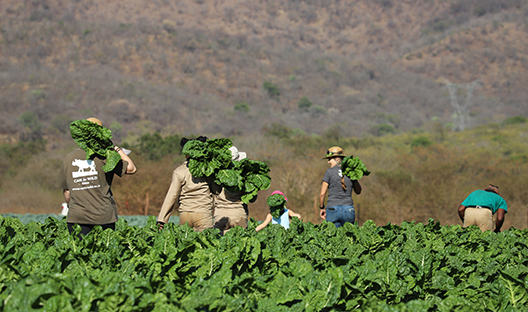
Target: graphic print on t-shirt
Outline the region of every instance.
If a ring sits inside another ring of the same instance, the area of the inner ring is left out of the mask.
[[[86,160],[78,159],[72,160],[72,165],[78,167],[78,171],[72,171],[72,177],[75,184],[79,185],[79,187],[73,188],[72,187],[72,191],[77,190],[96,188],[100,187],[100,184],[98,182],[98,173],[96,169],[96,162],[90,159]]]

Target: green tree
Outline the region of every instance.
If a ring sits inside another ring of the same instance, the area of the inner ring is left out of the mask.
[[[40,123],[36,114],[30,111],[26,111],[20,115],[17,120],[23,128],[24,133],[23,134],[22,140],[34,140],[42,138],[42,123]]]
[[[234,110],[236,112],[248,113],[250,110],[250,109],[249,105],[245,102],[240,102],[236,104],[235,103]]]
[[[298,104],[298,108],[305,110],[307,110],[311,107],[313,103],[306,97],[303,97],[299,100]]]
[[[277,85],[273,84],[272,82],[266,81],[263,83],[263,87],[267,92],[269,97],[272,98],[278,98],[280,95],[280,91]]]

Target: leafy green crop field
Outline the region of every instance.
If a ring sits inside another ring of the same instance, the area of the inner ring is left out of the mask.
[[[1,215],[4,217],[10,217],[19,219],[22,223],[27,224],[31,222],[36,222],[45,223],[45,221],[48,217],[52,217],[59,220],[63,220],[64,216],[60,214],[23,214],[7,213]],[[142,227],[147,225],[148,216],[136,215],[120,215],[119,218],[126,220],[127,225],[132,226],[137,226]],[[179,223],[179,219],[178,216],[172,216],[170,220],[172,222]]]
[[[170,223],[160,232],[156,228],[154,217],[149,218],[145,226],[130,226],[120,218],[115,231],[95,229],[81,241],[74,235],[68,235],[66,221],[48,217],[44,223],[32,222],[25,224],[16,218],[0,217],[0,310],[5,311],[307,311],[526,311],[528,307],[528,248],[527,244],[528,230],[509,229],[497,234],[490,232],[481,233],[477,227],[443,226],[433,220],[428,223],[377,226],[370,220],[360,227],[348,224],[338,229],[331,223],[316,225],[294,220],[289,231],[277,225],[270,225],[260,232],[254,232],[257,222],[252,220],[248,230],[237,228],[220,237],[217,230],[207,230],[201,233],[194,232],[191,228]]]

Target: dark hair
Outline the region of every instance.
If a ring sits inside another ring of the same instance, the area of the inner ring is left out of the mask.
[[[180,146],[183,148],[185,144],[189,141],[193,140],[197,140],[202,142],[206,142],[208,139],[208,137],[204,136],[200,136],[194,139],[190,139],[183,137],[180,142]]]

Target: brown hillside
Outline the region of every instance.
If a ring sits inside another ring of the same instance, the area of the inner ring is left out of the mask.
[[[426,126],[433,116],[446,123],[452,121],[449,97],[443,85],[444,79],[461,84],[477,80],[482,84],[475,94],[472,125],[501,120],[509,115],[528,114],[525,104],[527,27],[525,23],[528,5],[523,0],[447,1],[291,1],[285,2],[261,1],[101,1],[5,0],[0,3],[1,48],[0,53],[0,98],[3,110],[1,133],[16,133],[22,131],[16,119],[24,110],[37,114],[48,132],[57,128],[57,118],[82,118],[88,115],[104,115],[107,123],[120,123],[125,131],[201,132],[231,135],[265,131],[277,123],[311,133],[328,133],[336,130],[343,135],[379,134],[377,126],[388,124],[396,131]],[[277,85],[280,96],[271,97],[262,86],[267,81]],[[304,96],[314,105],[300,109],[299,102]]]

